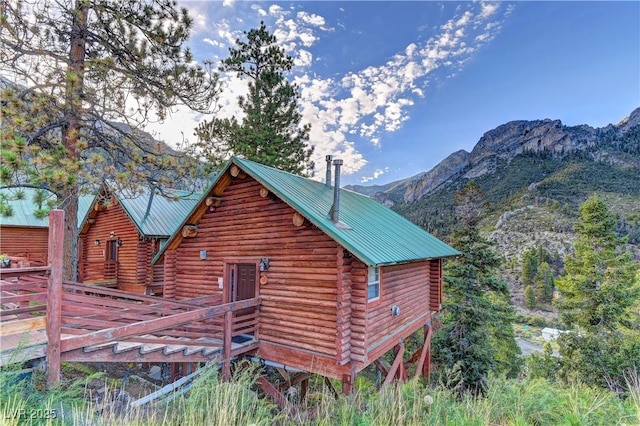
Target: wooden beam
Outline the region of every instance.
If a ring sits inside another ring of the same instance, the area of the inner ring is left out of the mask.
[[[281,363],[291,367],[340,380],[343,374],[347,374],[350,370],[348,366],[342,366],[336,365],[335,357],[320,353],[291,347],[284,344],[280,344],[269,341],[265,341],[264,333],[260,340],[260,346],[258,352],[258,356],[266,360]]]
[[[42,330],[46,328],[46,317],[42,316],[43,317],[36,317],[27,319],[23,319],[5,322],[2,323],[0,327],[0,336],[4,336],[21,333],[28,331]]]
[[[343,395],[347,396],[352,394],[354,389],[355,376],[356,375],[352,372],[348,374],[344,374],[342,378],[342,391]]]
[[[276,367],[276,369],[284,379],[288,382],[290,382],[291,379],[289,374],[285,369],[280,367]]]
[[[429,322],[428,325],[425,325],[425,340],[423,352],[424,352],[423,357],[422,357],[417,369],[416,374],[420,371],[423,377],[429,377],[431,368],[430,357],[431,359],[431,347],[432,331],[431,322]]]
[[[198,232],[198,230],[197,225],[189,224],[182,226],[182,229],[181,234],[183,238],[193,238],[197,236]]]
[[[383,386],[389,384],[393,380],[396,375],[401,364],[402,364],[404,351],[404,344],[400,343],[397,351],[395,359],[384,381],[383,382]]]
[[[402,359],[398,367],[398,371],[397,375],[400,383],[404,381],[408,380],[405,363]],[[400,349],[401,345],[404,349],[404,344],[394,347],[394,354],[395,352],[396,356]]]
[[[37,275],[48,275],[51,269],[50,265],[46,267],[39,267],[17,268],[4,268],[0,269],[0,280],[5,280],[10,277],[16,277],[28,275],[28,276]]]
[[[230,172],[231,176],[236,177],[240,179],[243,179],[247,177],[246,173],[240,169],[237,165],[233,164],[230,168]]]
[[[46,310],[46,305],[39,305],[37,306],[29,306],[25,307],[6,310],[0,311],[0,320],[3,318],[9,317],[13,315],[20,315],[26,313],[30,313],[42,311]]]
[[[323,375],[324,383],[332,394],[336,400],[339,399],[339,395],[337,391],[333,385],[330,378]]]
[[[305,403],[307,398],[309,386],[309,376],[308,376],[303,380],[301,381],[300,400],[300,404]]]
[[[49,234],[48,245],[49,249],[48,256],[50,268],[49,284],[47,294],[46,327],[46,331],[48,343],[47,348],[47,382],[50,387],[54,386],[60,381],[61,355],[61,337],[60,333],[62,310],[63,252],[64,253],[63,243],[64,239],[64,222],[65,216],[63,210],[56,209],[49,212]]]
[[[262,376],[258,377],[258,383],[263,391],[273,399],[278,405],[282,409],[286,409],[294,412],[294,408],[284,395],[277,390],[267,379]]]
[[[206,206],[211,207],[211,206],[216,207],[220,206],[222,203],[223,198],[219,197],[210,196],[205,199],[205,202]]]
[[[386,377],[389,373],[391,366],[385,361],[380,358],[374,361],[374,363],[380,372]]]
[[[299,227],[303,225],[305,221],[304,215],[303,217],[299,212],[294,212],[292,219],[292,224],[293,222],[294,226]]]

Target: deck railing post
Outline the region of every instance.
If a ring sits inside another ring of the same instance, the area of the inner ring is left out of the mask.
[[[231,376],[230,369],[231,355],[232,333],[232,319],[233,313],[231,308],[225,312],[224,320],[223,333],[223,352],[224,354],[222,370],[222,376],[224,380],[230,380]]]
[[[60,350],[61,330],[62,293],[63,261],[64,221],[64,210],[51,210],[49,215],[48,256],[50,271],[47,290],[46,319],[47,347],[47,381],[49,386],[53,386],[59,382],[60,378],[61,356]]]

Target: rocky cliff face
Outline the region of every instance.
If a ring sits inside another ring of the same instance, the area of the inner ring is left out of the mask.
[[[553,156],[561,156],[574,151],[585,150],[597,144],[599,134],[604,131],[613,131],[620,136],[640,124],[640,107],[616,125],[610,125],[602,129],[594,128],[587,125],[573,126],[565,126],[558,120],[512,121],[487,132],[481,137],[471,153],[461,150],[452,154],[429,171],[410,178],[385,185],[385,189],[374,194],[374,198],[390,207],[396,202],[408,202],[418,200],[458,177],[473,179],[494,172],[498,160],[509,160],[524,152],[548,152]]]
[[[469,160],[470,154],[464,150],[459,150],[449,156],[428,172],[419,175],[405,183],[403,201],[413,201],[418,199],[427,194],[431,193],[441,185],[449,180],[453,176],[455,176],[462,172],[469,164]]]

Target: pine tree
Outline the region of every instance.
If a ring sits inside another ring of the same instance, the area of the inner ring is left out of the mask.
[[[471,182],[456,195],[458,226],[452,237],[451,244],[464,254],[460,257],[446,263],[444,279],[445,287],[443,327],[434,335],[434,360],[450,370],[457,369],[461,372],[460,382],[455,384],[457,390],[461,392],[485,393],[489,372],[500,367],[506,370],[515,365],[518,351],[512,329],[513,311],[508,304],[509,289],[506,283],[496,277],[495,271],[500,263],[500,257],[491,250],[491,243],[480,235],[479,224],[483,195],[478,185]]]
[[[538,261],[537,257],[536,250],[532,249],[525,252],[523,256],[522,267],[521,281],[524,287],[533,285],[533,283],[538,271]]]
[[[563,276],[557,280],[557,286],[562,296],[558,306],[564,322],[570,327],[578,327],[585,332],[594,334],[613,332],[626,323],[627,311],[639,297],[638,289],[634,284],[634,275],[639,265],[634,263],[632,253],[623,250],[627,239],[617,237],[615,231],[616,222],[605,204],[597,195],[593,195],[580,206],[580,219],[576,227],[578,236],[574,245],[574,253],[566,257]]]
[[[50,190],[58,196],[59,204],[65,211],[65,279],[75,279],[77,267],[77,202],[80,192],[107,179],[128,185],[139,183],[160,188],[174,178],[168,172],[188,163],[176,152],[159,145],[141,130],[154,114],[161,120],[172,106],[182,103],[205,114],[217,95],[217,76],[194,64],[192,54],[181,46],[188,38],[192,22],[185,9],[177,10],[175,0],[151,0],[144,2],[129,0],[79,0],[64,2],[45,0],[2,2],[0,26],[2,110],[2,163],[0,177],[3,187],[28,186]],[[186,166],[179,174],[194,169]]]
[[[529,309],[534,309],[536,306],[536,298],[534,292],[534,291],[531,285],[527,285],[525,288],[524,294],[525,302],[525,307]]]
[[[539,303],[549,303],[552,301],[553,293],[555,285],[554,281],[553,272],[549,264],[545,261],[539,265],[538,272],[535,282],[536,290],[536,298]]]
[[[289,82],[283,74],[293,68],[293,59],[285,53],[284,49],[276,45],[276,37],[269,33],[263,22],[259,28],[245,32],[246,40],[236,40],[237,47],[230,49],[230,56],[222,62],[221,72],[236,72],[239,77],[249,79],[248,94],[239,98],[238,103],[244,114],[240,122],[234,117],[227,119],[215,118],[200,124],[196,130],[198,141],[195,146],[214,167],[225,161],[232,155],[236,155],[297,174],[312,174],[314,164],[310,159],[314,148],[308,147],[310,124],[301,125],[301,114],[298,109],[298,100],[300,96],[296,85]]]
[[[562,296],[558,302],[559,312],[567,327],[575,328],[577,332],[562,334],[558,340],[563,362],[562,374],[567,379],[578,379],[586,383],[610,388],[616,390],[624,384],[624,373],[637,367],[640,356],[640,335],[636,328],[638,313],[632,309],[640,297],[640,287],[634,278],[639,265],[634,262],[631,253],[624,250],[626,239],[617,237],[615,231],[616,221],[600,197],[593,195],[580,206],[580,219],[576,227],[577,235],[573,253],[566,257],[564,273],[555,283]]]

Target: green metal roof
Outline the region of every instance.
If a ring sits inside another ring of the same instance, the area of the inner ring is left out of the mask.
[[[225,174],[232,164],[235,164],[312,223],[369,266],[406,262],[416,260],[456,256],[459,252],[393,211],[367,196],[340,188],[339,222],[347,225],[349,229],[339,226],[331,221],[329,214],[333,201],[333,189],[322,183],[244,159],[233,157],[225,166],[206,193],[213,189],[219,179]],[[156,261],[162,256],[162,250],[152,261]],[[170,241],[177,237],[175,232]]]
[[[33,198],[37,190],[33,188],[12,188],[10,189],[4,189],[0,190],[2,194],[7,196],[7,202],[11,205],[12,211],[12,215],[8,216],[0,216],[0,223],[4,226],[38,227],[47,228],[49,224],[48,216],[42,219],[38,219],[34,214],[36,207],[33,201]],[[94,196],[81,196],[78,200],[78,225],[80,225],[92,203]],[[15,199],[16,195],[20,190],[24,195],[19,199]],[[55,198],[55,196],[52,192],[49,196]]]
[[[344,229],[331,221],[329,214],[333,201],[333,189],[319,182],[243,159],[233,157],[231,161],[263,185],[365,263],[371,266],[403,262],[422,259],[446,257],[459,255],[459,252],[400,215],[367,196],[340,188],[339,213],[339,221],[347,225],[351,229]]]
[[[202,194],[173,189],[162,189],[168,197],[156,193],[151,200],[151,204],[149,208],[149,202],[152,194],[150,190],[145,190],[140,194],[133,195],[127,191],[120,191],[116,193],[118,200],[143,236],[169,237],[180,225],[202,198]]]

